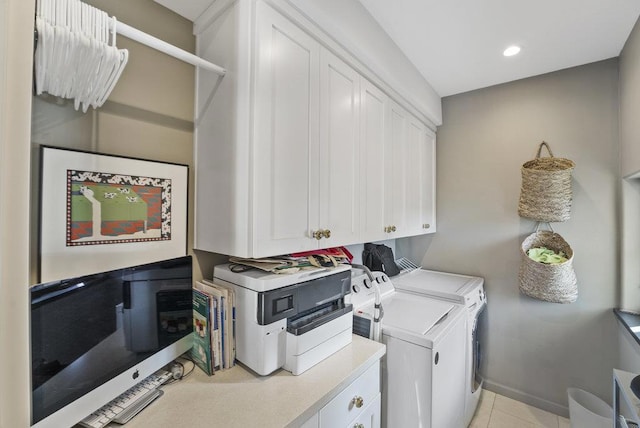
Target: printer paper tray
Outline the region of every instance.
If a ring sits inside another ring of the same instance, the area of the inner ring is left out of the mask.
[[[342,308],[328,307],[325,310],[317,311],[307,315],[288,322],[287,328],[287,332],[296,336],[302,335],[331,321],[347,313],[352,312],[352,304],[348,304]]]

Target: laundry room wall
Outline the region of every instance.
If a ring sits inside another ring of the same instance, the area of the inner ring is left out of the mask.
[[[486,388],[557,413],[567,415],[567,387],[586,389],[611,403],[611,373],[616,360],[617,332],[612,308],[617,305],[617,181],[619,168],[618,145],[618,60],[611,59],[595,63],[453,96],[443,98],[443,123],[437,133],[437,206],[438,232],[432,236],[403,239],[396,242],[398,254],[419,262],[426,268],[481,276],[485,278],[489,305],[484,327],[484,358],[481,371],[486,379]],[[573,203],[571,219],[552,226],[572,246],[579,293],[577,302],[569,304],[548,303],[521,295],[518,286],[521,241],[536,227],[535,222],[518,216],[522,163],[534,158],[541,140],[547,141],[556,156],[572,159],[576,165],[573,177]]]
[[[188,218],[192,218],[194,197],[193,144],[193,119],[195,67],[123,36],[117,36],[117,47],[129,50],[129,59],[122,75],[106,103],[101,108],[84,113],[74,110],[72,101],[37,96],[33,98],[32,121],[32,193],[31,230],[37,231],[39,198],[38,190],[39,176],[39,146],[44,145],[93,151],[109,154],[185,164],[190,167]],[[189,52],[195,51],[195,38],[192,33],[192,23],[151,0],[88,0],[85,2],[102,10],[131,26]],[[37,282],[37,267],[38,253],[37,232],[31,235],[31,283]],[[211,255],[195,254],[196,276],[201,276],[202,270],[208,272],[213,264]],[[188,221],[187,249],[193,248],[193,221]],[[200,262],[204,263],[205,267],[199,268]]]

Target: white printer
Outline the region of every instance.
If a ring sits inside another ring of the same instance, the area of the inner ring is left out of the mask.
[[[223,264],[214,267],[214,282],[233,286],[236,298],[236,359],[260,375],[267,375],[281,367],[295,375],[300,374],[350,343],[352,339],[352,305],[345,303],[344,297],[351,291],[351,265],[342,265],[332,268],[322,268],[301,271],[291,274],[274,274],[255,269],[237,271],[238,265]]]

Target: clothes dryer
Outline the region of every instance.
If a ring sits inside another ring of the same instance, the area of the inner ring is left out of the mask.
[[[399,275],[393,278],[395,289],[440,300],[464,305],[466,309],[466,326],[465,367],[465,387],[464,426],[468,426],[473,417],[481,394],[483,381],[478,371],[481,361],[481,346],[478,333],[480,325],[479,321],[487,306],[487,300],[484,288],[484,278],[436,271],[419,268]]]
[[[441,301],[415,294],[396,291],[388,277],[380,272],[374,272],[375,284],[363,275],[352,277],[352,291],[350,299],[354,309],[354,333],[368,337],[372,334],[375,314],[374,301],[376,285],[380,288],[382,311],[381,325],[383,342],[387,347],[382,363],[382,427],[465,428],[464,422],[465,354],[465,332],[466,320],[464,306],[454,302]]]

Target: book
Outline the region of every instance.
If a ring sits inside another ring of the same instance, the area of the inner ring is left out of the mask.
[[[218,289],[200,281],[195,281],[194,285],[194,289],[206,294],[210,297],[211,319],[211,338],[212,362],[214,370],[220,370],[224,368],[223,354],[222,331],[223,322],[222,317],[223,302],[221,301],[222,295]]]
[[[213,370],[211,362],[211,332],[210,328],[211,320],[210,304],[211,297],[207,294],[196,289],[193,289],[193,333],[194,337],[193,346],[191,350],[191,355],[196,365],[209,375],[213,375]]]
[[[216,283],[210,280],[203,279],[203,283],[211,287],[218,289],[222,294],[224,301],[223,307],[224,313],[223,320],[225,324],[225,328],[223,332],[223,338],[225,351],[225,359],[226,363],[225,368],[229,368],[235,365],[236,348],[235,331],[236,314],[235,301],[235,291],[231,286],[220,283]]]

